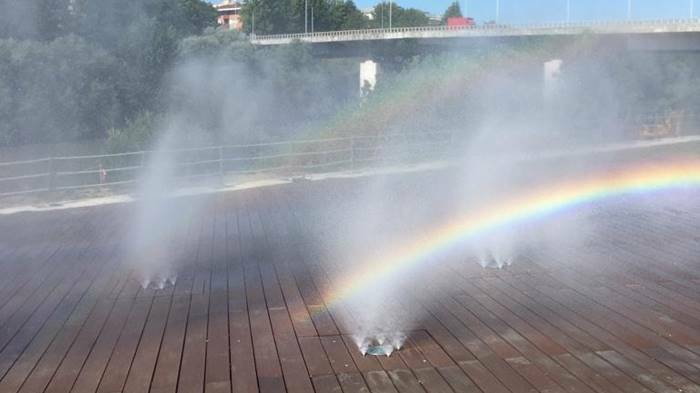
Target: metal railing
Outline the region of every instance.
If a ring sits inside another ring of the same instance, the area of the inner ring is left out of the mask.
[[[419,36],[423,33],[448,33],[444,36],[504,36],[526,34],[530,35],[565,34],[575,34],[585,32],[605,34],[612,33],[645,33],[683,31],[700,31],[700,18],[686,19],[632,20],[614,21],[594,21],[526,24],[486,24],[463,26],[428,26],[364,29],[307,33],[280,34],[268,35],[251,35],[250,40],[256,44],[280,44],[295,41],[320,42],[404,38],[403,35]]]
[[[143,151],[111,154],[53,157],[22,161],[0,162],[0,197],[14,196],[107,187],[111,188],[133,186],[149,168],[155,154],[165,158],[178,180],[189,183],[201,179],[213,179],[221,185],[236,175],[249,175],[294,176],[320,172],[359,169],[401,162],[420,162],[448,156],[450,152],[452,134],[448,132],[423,132],[367,136],[315,139],[239,145],[229,145],[161,151]]]

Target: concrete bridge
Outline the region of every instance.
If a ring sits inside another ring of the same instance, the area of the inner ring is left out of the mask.
[[[519,25],[509,25],[499,24],[471,26],[439,26],[387,28],[291,34],[265,35],[251,35],[251,43],[258,45],[283,45],[295,42],[305,42],[315,44],[342,44],[378,41],[405,40],[410,39],[435,42],[439,40],[452,41],[462,39],[510,38],[552,36],[571,36],[587,34],[625,36],[633,39],[637,36],[646,37],[653,36],[673,39],[661,43],[658,49],[668,48],[679,50],[700,50],[700,40],[695,39],[696,33],[700,33],[700,18],[688,19],[655,20],[641,21],[596,21],[577,23],[562,23]]]
[[[313,44],[312,51],[318,57],[339,58],[337,57],[361,59],[360,72],[360,92],[368,82],[372,90],[378,77],[378,63],[382,62],[382,55],[386,54],[399,53],[403,56],[461,48],[467,50],[487,44],[501,43],[515,45],[536,37],[570,38],[583,35],[605,36],[607,41],[621,51],[700,51],[700,18],[689,19],[606,21],[594,21],[579,23],[560,23],[519,25],[489,24],[473,26],[442,26],[404,27],[385,29],[373,29],[270,35],[252,35],[250,39],[253,44],[263,46],[278,46],[301,42]],[[401,45],[409,41],[412,45]]]

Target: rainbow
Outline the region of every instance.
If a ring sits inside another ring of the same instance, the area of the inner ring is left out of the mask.
[[[427,261],[431,255],[472,237],[500,227],[514,225],[524,221],[539,218],[569,208],[620,195],[651,192],[661,190],[700,186],[700,159],[687,159],[654,165],[636,165],[574,181],[558,184],[552,187],[547,187],[517,198],[505,200],[486,209],[469,214],[408,243],[407,246],[382,255],[366,262],[352,274],[346,277],[336,285],[334,290],[325,297],[327,307],[332,307],[383,282],[392,276]]]

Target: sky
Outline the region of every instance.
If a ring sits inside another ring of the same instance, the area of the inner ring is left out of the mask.
[[[566,20],[567,0],[500,0],[500,21],[506,23],[553,22]],[[628,0],[569,0],[571,5],[571,21],[606,20],[618,20],[627,18]],[[632,0],[632,18],[640,19],[686,18],[690,16],[690,8],[692,0]],[[478,21],[496,20],[496,0],[460,0],[463,13],[467,13]],[[434,14],[442,14],[453,0],[395,0],[396,4],[406,7],[418,8]],[[362,9],[373,7],[379,0],[355,0],[358,7]],[[700,15],[700,0],[697,0],[695,16]]]

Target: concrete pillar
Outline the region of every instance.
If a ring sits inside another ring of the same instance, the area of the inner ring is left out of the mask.
[[[370,59],[360,63],[360,76],[359,80],[360,94],[361,96],[365,96],[369,94],[375,88],[379,71],[379,64]]]
[[[545,102],[548,103],[552,100],[556,99],[558,93],[560,81],[561,68],[563,61],[559,59],[555,59],[544,63],[544,80],[543,91]]]

